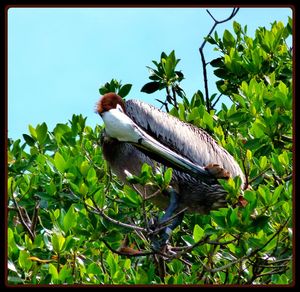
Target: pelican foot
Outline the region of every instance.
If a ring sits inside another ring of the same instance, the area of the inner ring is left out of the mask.
[[[230,176],[230,175],[229,171],[228,171],[220,166],[221,165],[215,164],[209,164],[207,165],[203,168],[216,178],[224,179],[228,179]]]
[[[152,243],[152,249],[155,251],[161,251],[167,244],[173,231],[182,221],[184,214],[183,212],[178,214],[176,217],[170,220],[170,219],[178,209],[179,205],[179,196],[174,189],[170,189],[168,192],[170,197],[170,201],[169,205],[166,210],[164,215],[158,220],[156,220],[156,224],[152,225],[153,234],[151,239]],[[160,229],[160,227],[166,225],[166,227],[161,230],[155,233],[155,229]]]

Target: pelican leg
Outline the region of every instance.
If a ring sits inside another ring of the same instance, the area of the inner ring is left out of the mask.
[[[171,221],[170,221],[169,225],[160,231],[152,240],[152,246],[154,250],[159,250],[164,246],[166,245],[170,237],[173,230],[179,225],[180,225],[184,216],[184,213],[182,212]],[[158,227],[166,222],[172,217],[179,206],[179,197],[177,192],[173,189],[172,189],[168,191],[168,193],[170,198],[170,202],[169,205],[166,210],[164,215],[158,220]]]

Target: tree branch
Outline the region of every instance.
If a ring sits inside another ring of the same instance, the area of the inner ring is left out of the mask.
[[[13,192],[12,195],[12,199],[16,209],[21,223],[25,229],[28,233],[32,241],[34,241],[35,236],[33,230],[32,232],[31,227],[32,223],[28,216],[27,212],[25,208],[19,206],[15,198]]]
[[[206,108],[208,112],[213,108],[211,105],[211,103],[209,97],[208,85],[207,74],[207,70],[206,68],[208,63],[206,63],[204,53],[203,51],[208,39],[210,37],[217,25],[228,21],[234,17],[237,13],[239,9],[240,8],[233,8],[232,12],[229,17],[223,20],[216,20],[210,12],[209,10],[206,10],[207,12],[211,17],[214,21],[214,23],[211,29],[204,40],[199,49],[200,54],[201,58],[202,65],[203,71],[203,75],[205,92]]]
[[[141,231],[146,232],[146,229],[136,225],[127,224],[114,219],[105,214],[103,210],[98,207],[92,198],[91,199],[96,207],[91,206],[83,202],[88,211],[99,215],[111,222],[117,225],[127,228]]]
[[[106,241],[105,239],[101,239],[102,241],[110,251],[119,255],[123,255],[129,257],[133,257],[146,256],[155,254],[155,252],[153,251],[146,252],[142,252],[137,250],[134,250],[134,252],[126,252],[118,250],[113,249]]]

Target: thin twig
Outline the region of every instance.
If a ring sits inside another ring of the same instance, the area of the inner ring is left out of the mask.
[[[31,222],[29,218],[25,209],[24,207],[23,209],[27,217],[25,221],[25,219],[23,214],[22,213],[21,209],[16,201],[16,200],[13,193],[12,194],[12,199],[15,206],[17,210],[19,217],[20,221],[23,226],[27,231],[32,241],[34,241],[35,236],[31,229]],[[26,222],[27,220],[28,224]]]
[[[33,214],[31,222],[32,222],[31,225],[31,230],[33,234],[34,235],[35,235],[35,231],[37,222],[38,220],[38,216],[40,204],[40,199],[38,197],[34,197],[36,198],[36,203],[35,205]]]
[[[249,179],[249,168],[247,169],[245,164],[246,156],[246,154],[242,160],[242,162],[243,170],[245,175],[245,179],[244,188],[242,189],[246,190],[250,184]],[[242,151],[240,147],[240,155],[242,158]]]
[[[104,213],[103,209],[101,209],[93,202],[95,204],[96,208],[87,204],[84,202],[85,207],[89,210],[88,211],[102,216],[102,217],[115,224],[126,228],[137,230],[144,232],[146,232],[146,229],[136,225],[127,224],[120,221],[114,219],[110,217]],[[93,201],[92,197],[91,200]]]
[[[212,110],[213,109],[220,99],[223,94],[224,93],[220,93],[216,100],[212,106]]]
[[[235,239],[227,241],[222,242],[216,241],[211,241],[206,239],[197,241],[196,243],[191,246],[174,247],[170,248],[175,251],[180,251],[184,250],[184,254],[187,251],[189,251],[194,248],[200,245],[204,244],[219,245],[221,246],[229,244],[234,242],[238,239],[236,237]]]
[[[256,176],[250,180],[249,180],[248,184],[250,184],[251,185],[253,181],[254,181],[260,177],[269,170],[271,169],[270,165],[269,167],[265,169],[265,170],[261,172]]]
[[[176,96],[176,92],[174,87],[172,85],[172,89],[174,104],[175,108],[178,109],[178,106]]]
[[[209,267],[204,266],[206,270],[212,273],[213,273],[226,269],[235,264],[243,261],[250,258],[256,254],[260,251],[272,241],[283,229],[286,225],[290,219],[288,218],[285,222],[269,240],[262,246],[261,247],[254,250],[248,255],[244,256],[229,263],[221,267],[213,269],[207,268]]]
[[[145,200],[148,200],[156,196],[160,193],[161,193],[161,191],[159,188],[158,190],[154,192],[154,193],[150,195],[145,197]]]
[[[102,241],[110,251],[119,255],[123,255],[129,257],[133,257],[146,256],[155,254],[155,252],[154,251],[144,252],[136,251],[136,253],[128,253],[121,251],[116,250],[111,247],[106,241],[105,239],[101,239]]]
[[[234,17],[237,13],[239,9],[240,8],[233,8],[231,15],[227,18],[223,20],[216,20],[210,12],[209,10],[206,10],[207,12],[211,17],[214,21],[214,23],[211,29],[204,40],[199,49],[200,54],[202,63],[203,76],[204,82],[205,96],[206,104],[206,108],[208,112],[211,110],[211,106],[209,98],[208,84],[207,75],[207,68],[206,70],[207,65],[204,54],[203,50],[208,38],[209,38],[216,27],[217,25],[228,21]]]
[[[287,270],[286,266],[285,269],[276,269],[269,272],[262,273],[258,275],[253,275],[253,277],[245,284],[250,284],[255,280],[260,277],[276,274],[285,272]]]
[[[154,230],[150,232],[149,231],[149,235],[158,233],[158,232],[162,230],[175,218],[180,214],[184,212],[189,208],[187,207],[185,207],[185,208],[179,211],[175,214],[171,216],[171,217],[164,221],[159,224],[160,226],[161,227],[157,228]]]

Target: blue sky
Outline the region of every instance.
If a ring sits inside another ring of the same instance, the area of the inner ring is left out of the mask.
[[[114,78],[133,85],[131,92],[127,98],[137,98],[158,106],[153,98],[163,98],[165,92],[149,95],[140,92],[141,87],[149,81],[147,66],[152,66],[151,60],[158,60],[162,51],[169,53],[175,49],[176,57],[181,59],[177,68],[183,72],[186,78],[180,83],[189,97],[199,89],[203,91],[202,69],[198,48],[214,23],[205,10],[208,9],[218,19],[226,18],[231,12],[232,8],[207,8],[9,8],[8,13],[8,137],[15,139],[22,138],[22,133],[28,133],[28,124],[34,126],[46,122],[50,131],[59,123],[66,123],[75,114],[81,114],[87,118],[87,124],[93,127],[98,123],[102,123],[100,117],[94,113],[95,104],[100,97],[98,89],[104,83]],[[292,16],[292,9],[288,8],[241,8],[232,21],[217,26],[218,35],[222,35],[225,29],[232,30],[233,20],[248,26],[248,35],[253,36],[256,29],[260,26],[270,27],[270,22],[281,21],[286,25],[288,16]],[[207,45],[205,51],[206,60],[208,61],[218,56],[211,45]],[[210,94],[216,92],[214,86],[215,78],[209,71],[209,82]]]

